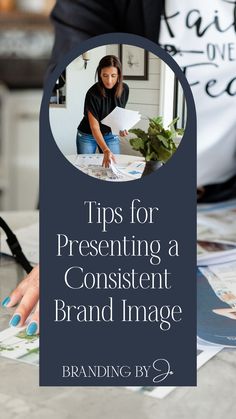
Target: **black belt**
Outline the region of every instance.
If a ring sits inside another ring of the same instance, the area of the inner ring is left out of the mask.
[[[22,249],[16,236],[12,231],[5,221],[0,217],[0,227],[3,229],[6,234],[7,238],[6,240],[14,258],[23,268],[26,272],[26,273],[30,273],[33,268],[22,251]]]

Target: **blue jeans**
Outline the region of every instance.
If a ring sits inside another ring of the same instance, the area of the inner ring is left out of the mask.
[[[92,134],[87,134],[82,132],[78,130],[77,133],[76,143],[77,149],[77,154],[95,154],[98,147],[100,154],[103,151],[99,148],[97,143]],[[118,136],[111,133],[106,133],[103,137],[108,147],[113,154],[120,154],[120,140]]]

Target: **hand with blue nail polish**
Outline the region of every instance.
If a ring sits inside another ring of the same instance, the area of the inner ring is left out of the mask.
[[[31,336],[36,334],[38,329],[38,325],[37,322],[33,321],[31,321],[28,326],[26,330],[27,335]]]
[[[28,335],[33,336],[31,335],[39,334],[39,266],[36,266],[20,283],[10,296],[5,298],[2,302],[2,306],[8,308],[13,307],[17,305],[16,310],[10,322],[10,326],[15,327],[22,327],[30,316],[30,323],[29,323],[26,331]]]
[[[21,315],[18,314],[14,314],[12,318],[9,323],[9,325],[15,327],[20,323],[21,319]]]
[[[6,297],[1,303],[2,307],[7,307],[10,301],[10,297]]]

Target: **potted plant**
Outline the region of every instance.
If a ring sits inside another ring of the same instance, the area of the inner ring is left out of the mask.
[[[183,135],[184,131],[183,129],[176,129],[175,125],[179,118],[175,118],[168,126],[167,129],[164,128],[163,123],[163,118],[159,116],[155,118],[149,118],[149,126],[147,132],[140,129],[132,129],[128,131],[136,135],[136,137],[131,139],[130,143],[133,149],[140,152],[144,156],[146,163],[144,171],[142,176],[146,175],[155,171],[168,161],[170,157],[174,154],[177,148],[174,140],[180,135]]]

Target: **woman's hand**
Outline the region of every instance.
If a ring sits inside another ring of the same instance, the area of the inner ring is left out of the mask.
[[[28,335],[32,335],[39,334],[39,265],[38,265],[23,279],[17,287],[11,294],[11,295],[3,300],[2,306],[8,308],[13,307],[18,304],[16,309],[10,322],[10,326],[23,326],[25,322],[32,312],[33,312],[30,322],[27,327],[26,331]]]
[[[111,161],[116,162],[115,157],[111,151],[108,148],[104,150],[103,153],[104,154],[103,159],[102,166],[106,168],[110,168],[109,167],[111,163]]]
[[[119,134],[121,137],[125,137],[129,135],[129,132],[126,130],[121,130],[119,133]]]

